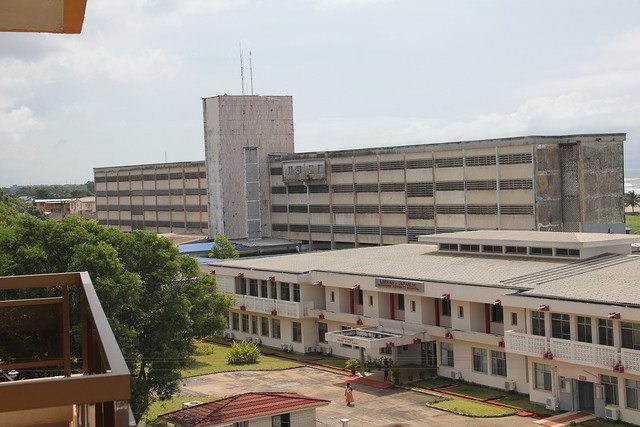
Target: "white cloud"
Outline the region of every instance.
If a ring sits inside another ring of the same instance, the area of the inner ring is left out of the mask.
[[[359,7],[364,6],[371,6],[379,4],[390,3],[397,0],[306,0],[309,2],[324,9],[330,9],[339,7],[350,6],[355,6]]]
[[[9,109],[0,109],[0,147],[4,146],[6,142],[6,138],[14,142],[20,140],[23,135],[28,131],[41,128],[43,126],[36,117],[31,109],[25,106]]]

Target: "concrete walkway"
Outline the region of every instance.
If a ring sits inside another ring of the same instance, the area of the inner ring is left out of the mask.
[[[220,397],[251,391],[282,391],[295,392],[333,401],[330,405],[317,409],[318,426],[340,427],[340,418],[350,418],[349,427],[379,426],[519,426],[533,426],[532,419],[514,416],[510,417],[484,419],[465,417],[427,407],[426,403],[436,398],[427,395],[397,388],[381,389],[358,384],[352,384],[356,403],[354,407],[346,407],[343,395],[344,381],[340,379],[342,375],[307,367],[277,371],[242,371],[221,373],[190,378],[183,380],[182,395],[206,395]]]

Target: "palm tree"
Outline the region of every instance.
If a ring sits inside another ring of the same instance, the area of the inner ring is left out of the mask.
[[[640,194],[636,194],[633,190],[626,193],[625,193],[624,197],[624,201],[625,207],[630,206],[632,210],[632,214],[635,214],[634,207],[639,206],[640,206]]]

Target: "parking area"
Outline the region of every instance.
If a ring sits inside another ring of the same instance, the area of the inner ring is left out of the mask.
[[[436,398],[427,395],[398,388],[381,389],[355,384],[353,386],[356,403],[354,407],[346,407],[343,396],[344,382],[338,374],[307,367],[275,371],[239,371],[213,374],[197,377],[188,378],[183,381],[182,393],[192,395],[204,395],[220,397],[251,391],[280,391],[295,392],[332,401],[331,405],[317,409],[318,426],[341,426],[340,419],[349,418],[349,427],[375,426],[533,426],[532,420],[515,416],[483,419],[465,417],[427,407],[426,403]]]

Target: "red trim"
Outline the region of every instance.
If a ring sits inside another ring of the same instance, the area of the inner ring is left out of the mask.
[[[436,326],[440,326],[440,301],[436,298],[434,298],[435,319],[435,324]]]
[[[350,312],[351,314],[355,314],[355,302],[354,289],[352,288],[349,289],[350,305]]]
[[[391,320],[395,320],[395,301],[394,294],[392,293],[389,294],[390,298],[390,303],[389,301],[390,307],[390,318]]]
[[[491,332],[491,311],[490,304],[486,303],[485,304],[485,333],[490,334]]]

